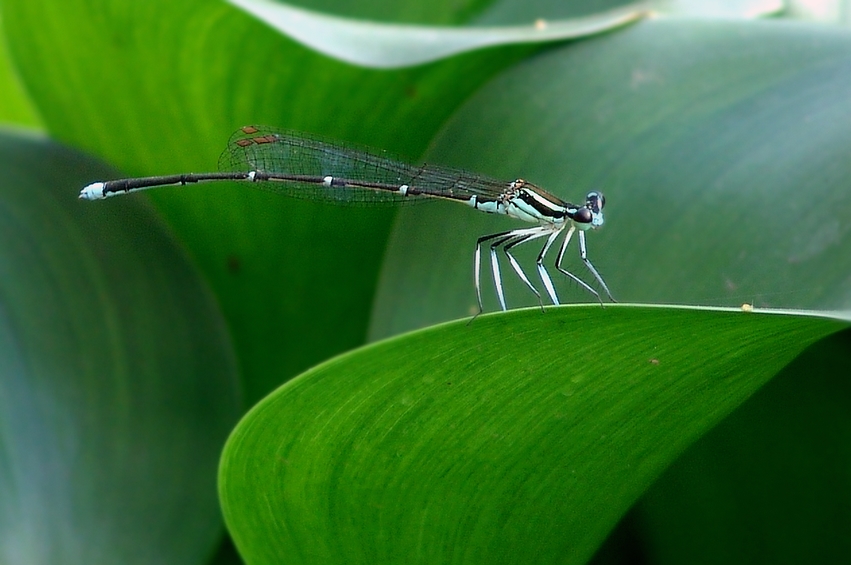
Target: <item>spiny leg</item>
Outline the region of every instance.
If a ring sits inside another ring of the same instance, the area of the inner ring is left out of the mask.
[[[481,240],[477,244],[474,256],[474,272],[475,276],[474,280],[478,307],[478,311],[473,318],[474,319],[483,312],[483,308],[480,285],[480,268],[481,264],[480,249]]]
[[[582,280],[562,267],[562,262],[568,246],[573,234],[576,230],[576,226],[571,226],[566,233],[565,238],[559,252],[555,265],[558,271],[567,276],[595,296],[602,306],[602,300],[599,293]],[[583,233],[585,232],[580,231],[580,242],[584,241]]]
[[[511,265],[519,277],[536,296],[543,312],[544,307],[541,294],[528,279],[517,260],[510,251],[516,246],[539,238],[549,234],[550,230],[545,228],[537,227],[520,230],[516,230],[514,234],[514,240],[504,244],[503,249]]]
[[[543,263],[545,257],[548,251],[562,230],[557,230],[552,232],[538,256],[536,261],[537,269],[545,287],[554,305],[558,305],[560,304],[550,276]]]
[[[474,319],[483,312],[483,306],[480,279],[481,253],[481,248],[482,244],[493,239],[502,238],[511,233],[510,231],[480,237],[477,241],[474,259],[475,277],[475,286],[479,311],[473,318]],[[501,298],[501,304],[505,310],[504,298]],[[492,261],[495,253],[492,252]],[[496,269],[498,277],[498,265]]]
[[[507,308],[504,296],[504,291],[502,285],[499,263],[496,250],[502,245],[511,240],[514,236],[513,231],[511,232],[506,232],[503,238],[497,240],[490,245],[490,251],[492,271],[495,286],[499,302],[503,311],[507,311]]]
[[[580,256],[582,260],[598,282],[605,291],[609,298],[613,302],[617,302],[612,296],[608,287],[596,269],[587,257],[585,235],[585,231],[580,231],[579,234]]]

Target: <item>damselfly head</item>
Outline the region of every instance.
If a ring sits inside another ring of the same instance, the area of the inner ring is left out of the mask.
[[[594,191],[587,193],[586,200],[586,207],[590,209],[593,213],[598,213],[602,210],[605,205],[605,198],[601,192]]]
[[[595,229],[603,225],[604,221],[602,210],[605,204],[605,199],[601,192],[592,191],[587,194],[585,205],[576,209],[571,217],[576,227],[582,230]]]

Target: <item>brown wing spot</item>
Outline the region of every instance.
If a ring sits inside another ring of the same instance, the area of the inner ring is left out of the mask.
[[[259,131],[256,127],[252,126],[246,126],[242,128],[241,127],[241,131],[246,134],[253,134],[258,132]]]
[[[255,143],[258,144],[274,143],[279,140],[275,135],[268,135],[264,136],[258,136],[250,139]]]
[[[252,144],[252,140],[248,139],[240,139],[235,142],[238,146],[242,147],[246,147]]]

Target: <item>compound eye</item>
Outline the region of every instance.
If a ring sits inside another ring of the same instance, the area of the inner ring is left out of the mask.
[[[575,222],[583,224],[591,224],[593,217],[593,215],[590,209],[584,207],[577,210],[572,218]]]
[[[596,191],[592,191],[587,194],[586,199],[586,206],[596,213],[603,209],[605,205],[605,199],[602,193]]]

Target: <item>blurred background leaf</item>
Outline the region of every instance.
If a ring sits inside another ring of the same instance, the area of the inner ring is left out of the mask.
[[[29,126],[36,126],[38,122],[32,106],[17,77],[8,55],[5,42],[0,42],[0,94],[0,101],[0,123],[12,123]],[[0,24],[2,24],[2,18],[0,18]]]
[[[0,560],[4,563],[196,563],[211,552],[220,538],[220,519],[214,487],[214,474],[221,445],[242,409],[235,364],[225,326],[211,293],[148,205],[129,199],[112,208],[85,206],[75,198],[74,189],[90,175],[114,173],[76,152],[37,137],[7,132],[0,133],[0,169],[3,178],[0,205],[0,486]]]
[[[786,3],[788,16],[803,20],[814,21],[822,23],[843,25],[844,26],[851,24],[851,3],[847,0],[790,0]]]

